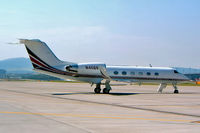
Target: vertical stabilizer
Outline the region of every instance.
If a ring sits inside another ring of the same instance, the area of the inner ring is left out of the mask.
[[[64,62],[58,59],[51,50],[46,44],[46,43],[43,42],[37,39],[27,40],[29,39],[20,39],[20,43],[25,44],[25,46],[26,48],[33,65],[34,67],[34,64],[41,64],[45,65],[43,64],[50,66],[57,66],[65,64],[73,64],[70,62]]]

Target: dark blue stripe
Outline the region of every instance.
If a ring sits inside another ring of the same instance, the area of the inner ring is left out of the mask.
[[[42,60],[36,55],[27,47],[26,48],[28,53],[36,59],[38,60],[49,67],[51,67],[51,66],[47,64],[47,63]]]

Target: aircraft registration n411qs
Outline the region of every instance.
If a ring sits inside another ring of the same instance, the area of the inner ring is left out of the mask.
[[[25,46],[35,71],[41,73],[56,77],[63,79],[68,79],[80,81],[85,82],[96,85],[94,92],[99,94],[101,91],[101,85],[105,86],[102,93],[108,94],[111,89],[111,84],[110,86],[111,81],[116,81],[130,83],[159,83],[158,92],[162,93],[163,89],[166,88],[167,84],[172,84],[174,88],[174,93],[179,93],[177,86],[178,83],[194,81],[188,76],[184,74],[178,72],[175,68],[163,67],[154,67],[124,66],[108,66],[104,63],[98,62],[76,63],[74,62],[62,61],[58,59],[46,44],[38,39],[20,39],[20,44],[24,44]]]

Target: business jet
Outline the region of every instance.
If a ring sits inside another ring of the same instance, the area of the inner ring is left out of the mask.
[[[166,88],[168,84],[172,84],[174,89],[174,93],[179,93],[177,86],[178,83],[187,82],[192,80],[185,75],[181,73],[179,73],[176,69],[167,67],[155,67],[149,66],[151,67],[128,66],[107,66],[105,63],[97,62],[78,63],[63,61],[59,60],[50,49],[45,42],[43,42],[38,39],[19,39],[19,44],[24,44],[29,56],[35,71],[44,74],[56,77],[63,79],[68,79],[80,81],[90,83],[91,85],[95,84],[96,86],[94,90],[95,93],[101,93],[101,85],[106,86],[103,90],[103,94],[108,94],[112,88],[111,87],[111,82],[114,81],[123,82],[132,84],[133,83],[158,83],[160,84],[157,91],[162,94],[163,89]]]

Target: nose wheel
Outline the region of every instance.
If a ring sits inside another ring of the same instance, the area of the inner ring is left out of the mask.
[[[174,90],[174,93],[177,94],[180,92],[178,90]]]
[[[178,94],[179,92],[178,88],[177,88],[176,84],[172,84],[174,88],[174,94]]]

